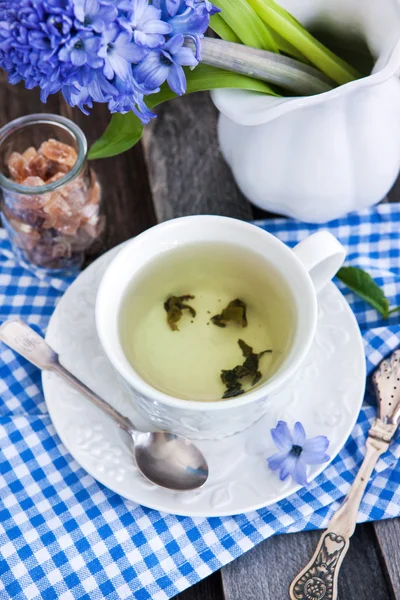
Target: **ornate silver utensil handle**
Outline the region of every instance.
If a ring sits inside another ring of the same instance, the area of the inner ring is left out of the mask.
[[[366,487],[378,459],[387,450],[397,425],[384,423],[378,417],[371,428],[366,444],[366,455],[354,482],[348,494],[342,504],[329,523],[327,529],[322,534],[314,554],[309,563],[293,581],[290,587],[290,600],[335,600],[337,596],[337,584],[340,567],[349,547],[351,537],[354,533],[359,506]]]

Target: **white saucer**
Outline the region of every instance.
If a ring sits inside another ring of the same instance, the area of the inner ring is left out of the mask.
[[[332,282],[319,296],[319,322],[316,335],[310,354],[284,391],[274,395],[269,413],[246,431],[222,440],[196,442],[206,457],[210,468],[210,476],[205,486],[196,492],[170,492],[147,482],[134,466],[126,435],[94,406],[51,373],[43,372],[44,393],[49,412],[57,433],[75,460],[98,481],[127,499],[154,509],[181,515],[206,517],[238,514],[258,509],[283,499],[300,488],[290,479],[282,483],[276,473],[269,470],[265,459],[275,451],[269,431],[281,418],[292,426],[297,419],[304,424],[308,436],[326,435],[330,441],[329,453],[332,460],[344,445],[356,421],[362,402],[366,378],[363,344],[355,317],[337,287]],[[61,362],[88,385],[140,427],[146,425],[144,419],[137,414],[131,398],[103,352],[95,330],[94,308],[97,289],[104,270],[117,252],[118,248],[102,256],[79,276],[59,302],[49,324],[46,339],[60,355]],[[315,478],[327,464],[310,468],[309,480]]]

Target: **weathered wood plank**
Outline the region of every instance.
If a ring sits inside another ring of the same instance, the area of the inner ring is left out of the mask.
[[[20,84],[13,86],[8,83],[6,73],[0,69],[0,126],[4,125],[9,121],[15,118],[28,114],[39,112],[51,112],[58,113],[60,104],[58,96],[53,96],[49,97],[48,104],[43,104],[40,102],[39,95],[37,90],[26,90],[24,86]]]
[[[389,202],[400,202],[400,175],[386,197]]]
[[[400,600],[400,519],[391,519],[374,523],[374,528],[378,544],[381,552],[385,570],[392,587],[394,598]]]
[[[161,107],[156,120],[145,130],[144,143],[154,202],[158,220],[162,221],[178,216],[197,214],[214,214],[225,215],[242,219],[252,219],[250,206],[238,189],[219,151],[216,133],[217,113],[207,93],[200,93],[174,100]]]
[[[224,600],[220,573],[216,572],[192,587],[187,589],[173,598],[176,600]],[[247,600],[245,597],[241,600]]]
[[[313,553],[319,537],[319,532],[304,532],[270,538],[226,567],[222,571],[223,588],[226,600],[286,600],[288,596],[288,588],[295,575],[302,569]],[[339,584],[339,599],[344,600],[390,600],[391,594],[383,574],[377,550],[374,544],[374,536],[371,524],[358,526],[352,541],[350,549],[341,569]]]

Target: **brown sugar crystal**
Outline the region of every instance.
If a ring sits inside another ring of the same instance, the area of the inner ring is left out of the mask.
[[[75,164],[77,159],[77,154],[76,150],[72,147],[68,145],[53,139],[49,139],[41,144],[39,151],[45,158],[58,164],[58,165],[65,166],[70,170]]]
[[[35,147],[32,146],[28,148],[22,153],[22,156],[27,163],[29,163],[31,159],[33,159],[36,155],[37,151]]]
[[[26,166],[27,169],[32,176],[37,176],[42,178],[46,183],[54,171],[53,165],[40,153],[36,151],[36,154],[30,158]]]
[[[56,190],[35,194],[4,194],[3,216],[14,243],[24,251],[25,257],[35,264],[41,266],[55,268],[65,267],[74,262],[100,235],[104,227],[105,220],[100,214],[101,188],[94,173],[87,174],[84,170],[63,185],[62,180],[77,162],[77,152],[73,147],[53,139],[49,139],[41,144],[38,150],[33,145],[21,153],[13,152],[7,162],[10,178],[23,186],[36,187],[60,182]]]
[[[25,158],[21,154],[17,152],[13,152],[10,156],[8,160],[8,167],[11,178],[18,183],[21,183],[28,175],[26,167],[26,162]]]
[[[29,187],[35,187],[44,186],[46,183],[40,176],[36,175],[30,175],[24,179],[21,183],[23,185]]]

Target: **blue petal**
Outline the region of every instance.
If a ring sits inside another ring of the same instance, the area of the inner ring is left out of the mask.
[[[74,5],[74,11],[76,18],[83,22],[85,18],[85,7],[84,9],[85,4],[85,0],[75,0]]]
[[[289,475],[292,475],[296,465],[299,459],[298,458],[294,456],[289,454],[285,458],[282,463],[280,470],[280,478],[283,482]]]
[[[105,61],[103,72],[105,76],[108,80],[112,80],[114,76],[114,72],[113,68],[108,59]]]
[[[85,3],[85,10],[86,14],[90,14],[91,15],[96,14],[99,10],[99,4],[98,0],[86,0]]]
[[[306,440],[306,434],[303,426],[300,422],[296,422],[294,426],[292,438],[294,446],[295,445],[297,445],[303,447],[304,444]]]
[[[311,438],[305,441],[303,445],[303,453],[325,453],[329,445],[329,441],[327,437],[323,436],[316,436],[318,437]]]
[[[99,16],[98,16],[92,20],[91,25],[93,29],[96,33],[101,33],[106,27],[106,25],[103,19]]]
[[[303,461],[302,461],[300,457],[296,462],[291,473],[294,480],[299,484],[304,487],[308,485],[307,480],[306,466],[305,465]]]
[[[185,66],[197,66],[198,62],[195,57],[192,50],[190,48],[182,47],[174,55],[174,61],[179,64]]]
[[[169,24],[159,20],[148,20],[142,25],[141,29],[143,32],[148,33],[169,34],[172,30],[172,28]]]
[[[76,66],[81,66],[85,64],[87,59],[86,52],[83,50],[79,50],[73,49],[70,54],[70,58],[73,65]]]
[[[303,450],[301,457],[302,461],[306,464],[311,465],[315,465],[322,464],[329,461],[330,460],[330,456],[324,453],[304,452]]]
[[[151,49],[159,47],[163,45],[165,41],[164,35],[158,34],[150,34],[140,30],[134,30],[134,39],[137,44],[143,47],[146,47]]]
[[[269,466],[272,470],[275,470],[280,469],[284,460],[287,458],[287,454],[279,453],[275,453],[270,457],[266,458]]]
[[[129,63],[117,53],[111,53],[108,58],[108,62],[112,69],[115,74],[123,80],[130,78],[131,72],[131,67]]]
[[[184,41],[184,36],[179,34],[180,35],[175,35],[167,42],[163,48],[163,49],[171,54],[175,54],[182,46]]]
[[[117,94],[117,90],[111,84],[102,74],[97,73],[88,87],[88,91],[95,102],[107,102]]]
[[[117,24],[113,23],[103,32],[102,36],[102,40],[105,46],[111,42],[112,42],[117,38],[119,31]]]
[[[146,87],[151,89],[159,87],[167,78],[169,73],[170,67],[161,63],[160,60],[160,55],[158,51],[153,51],[135,68],[134,75],[138,82],[144,84]]]
[[[280,451],[285,453],[289,453],[292,448],[293,444],[292,437],[286,422],[282,421],[279,421],[274,429],[271,430],[271,435],[274,442],[277,447]]]
[[[38,31],[30,31],[28,34],[28,38],[29,42],[33,48],[38,49],[48,49],[49,47],[49,41],[47,36],[45,33]]]
[[[70,53],[68,49],[64,46],[59,52],[58,56],[60,61],[63,61],[67,62],[69,59]]]
[[[113,53],[112,51],[110,54],[117,54],[121,57],[127,61],[131,63],[137,63],[143,59],[148,53],[148,49],[139,46],[134,43],[128,43],[130,44],[121,45],[117,46]]]
[[[180,0],[166,0],[166,7],[169,14],[169,15],[174,16],[176,15],[180,7]]]
[[[160,9],[153,5],[147,5],[145,9],[144,15],[142,15],[142,19],[140,20],[143,20],[143,16],[144,17],[146,21],[151,20],[157,20],[161,22],[166,22],[162,20],[162,12]]]
[[[186,90],[186,78],[183,69],[180,65],[174,63],[170,68],[169,73],[167,79],[168,84],[175,93],[179,95],[183,95]]]
[[[189,8],[182,14],[177,15],[168,21],[172,27],[174,33],[181,33],[185,35],[193,34],[194,35],[204,34],[208,27],[209,23],[209,14],[206,12],[198,12]]]

